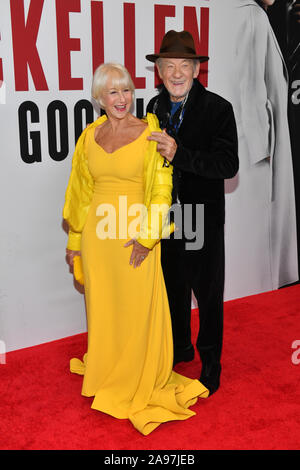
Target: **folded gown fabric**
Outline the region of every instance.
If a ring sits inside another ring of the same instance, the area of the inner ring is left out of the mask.
[[[116,218],[115,233],[120,233],[120,222],[125,214],[120,215],[120,198],[126,196],[127,208],[143,203],[144,194],[143,183],[143,171],[145,150],[150,129],[146,128],[139,138],[111,154],[106,153],[95,141],[92,130],[87,136],[87,152],[89,169],[94,179],[94,194],[82,235],[81,246],[82,267],[85,289],[88,332],[87,353],[82,361],[75,358],[71,360],[70,367],[71,371],[83,376],[82,395],[94,398],[92,408],[121,419],[129,419],[142,434],[147,435],[162,423],[174,420],[184,420],[196,414],[188,408],[195,404],[198,397],[206,398],[210,392],[199,381],[184,377],[172,371],[173,357],[172,331],[170,313],[160,260],[160,242],[151,250],[139,268],[134,268],[129,264],[132,247],[123,247],[129,238],[112,237],[106,238],[99,236],[100,227],[105,227],[107,213],[99,211],[99,207],[113,207]],[[126,223],[128,227],[136,221],[136,213],[128,210]]]

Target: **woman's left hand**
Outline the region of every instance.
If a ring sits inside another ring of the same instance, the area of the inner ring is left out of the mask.
[[[73,268],[74,264],[74,257],[77,256],[81,256],[81,253],[82,252],[78,251],[71,250],[67,248],[66,251],[66,258],[69,265]]]
[[[141,264],[147,256],[150,250],[142,245],[134,239],[130,239],[124,246],[124,247],[128,247],[132,245],[133,245],[133,248],[130,259],[130,265],[134,264],[133,268],[140,266]]]

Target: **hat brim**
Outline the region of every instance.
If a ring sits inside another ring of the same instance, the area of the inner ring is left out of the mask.
[[[165,52],[165,53],[152,54],[146,55],[146,59],[152,62],[157,62],[155,61],[159,58],[173,58],[192,59],[196,59],[200,61],[201,63],[209,60],[209,56],[203,56],[194,54],[184,53],[169,52]]]

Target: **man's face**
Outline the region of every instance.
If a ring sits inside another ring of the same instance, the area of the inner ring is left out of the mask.
[[[172,101],[175,102],[182,101],[192,87],[193,82],[193,78],[197,78],[201,64],[190,59],[170,58],[164,58],[159,60],[158,69],[158,73],[169,93]]]

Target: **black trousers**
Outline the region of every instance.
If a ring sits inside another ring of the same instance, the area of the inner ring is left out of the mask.
[[[170,308],[172,322],[174,349],[175,354],[191,346],[191,288],[197,300],[199,309],[199,330],[196,344],[202,363],[202,370],[220,364],[223,338],[223,304],[224,282],[224,224],[206,223],[204,233],[204,246],[199,250],[186,250],[186,240],[172,238],[161,241],[162,254],[161,259]]]

